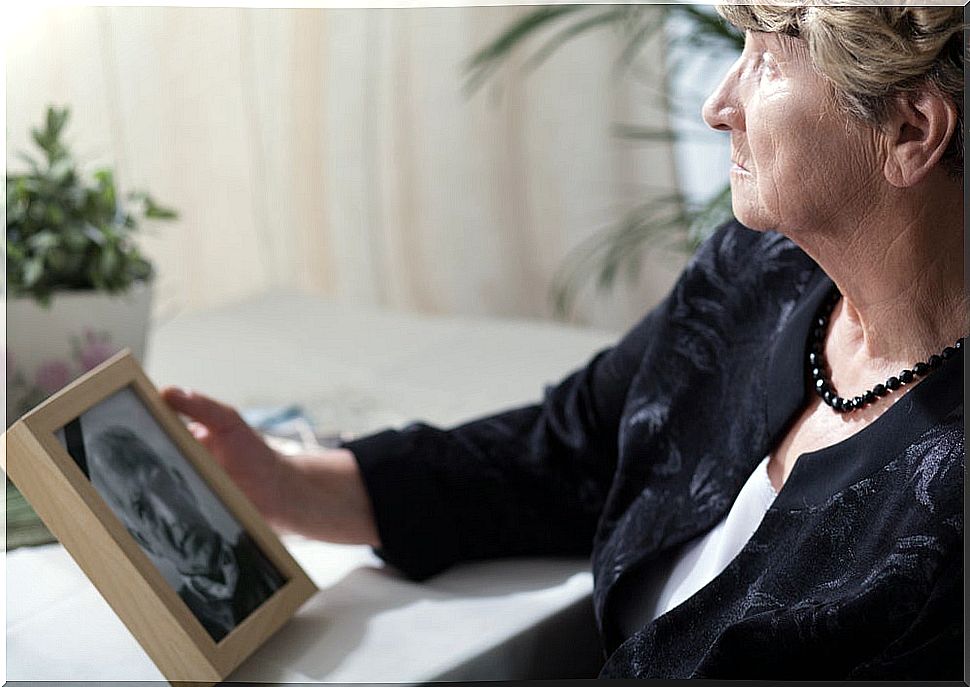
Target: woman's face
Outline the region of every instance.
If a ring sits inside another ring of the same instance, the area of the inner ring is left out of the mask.
[[[880,133],[839,113],[827,81],[813,68],[804,41],[779,34],[747,32],[744,51],[703,106],[703,117],[710,127],[731,133],[732,163],[730,178],[734,214],[743,224],[754,229],[774,229],[788,233],[822,230],[846,221],[865,205],[875,184],[883,179],[879,162]]]

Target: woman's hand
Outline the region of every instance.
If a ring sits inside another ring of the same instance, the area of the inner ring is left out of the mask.
[[[275,528],[337,543],[380,545],[371,503],[353,455],[345,449],[331,449],[320,453],[290,456],[274,450],[246,423],[235,409],[199,393],[175,387],[161,389],[161,396],[172,409],[190,419],[188,427],[193,436],[206,447],[255,506]]]

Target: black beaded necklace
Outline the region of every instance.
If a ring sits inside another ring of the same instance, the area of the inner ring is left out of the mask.
[[[863,394],[850,399],[840,397],[829,379],[823,355],[825,338],[831,313],[842,295],[834,287],[832,292],[822,303],[816,313],[809,339],[808,369],[811,376],[814,390],[835,412],[846,413],[860,409],[906,384],[912,383],[916,378],[928,375],[941,367],[963,347],[964,338],[960,338],[953,346],[948,346],[938,355],[932,355],[925,361],[916,363],[911,369],[905,369],[897,376],[890,377],[883,384],[878,384]]]

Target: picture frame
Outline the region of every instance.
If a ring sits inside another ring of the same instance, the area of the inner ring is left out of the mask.
[[[6,473],[151,658],[167,681],[211,685],[223,680],[274,633],[318,590],[257,510],[163,400],[131,353],[123,351],[52,396],[13,424],[4,435]]]

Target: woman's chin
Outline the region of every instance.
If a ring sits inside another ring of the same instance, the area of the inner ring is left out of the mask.
[[[732,211],[735,218],[747,228],[757,231],[764,231],[771,230],[774,225],[760,208],[754,207],[743,199],[739,199],[737,194],[732,194]]]

